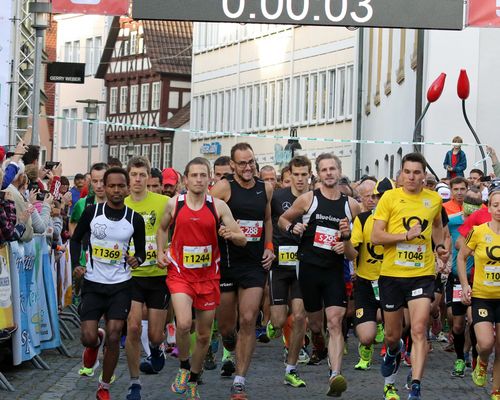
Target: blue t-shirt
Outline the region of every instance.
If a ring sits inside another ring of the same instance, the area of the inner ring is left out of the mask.
[[[448,225],[450,232],[452,240],[452,272],[454,276],[458,276],[457,269],[457,259],[458,251],[455,247],[455,243],[460,235],[458,228],[464,223],[464,219],[463,212],[459,212],[454,214],[448,215],[449,221]],[[470,275],[474,262],[473,257],[468,257],[466,265],[467,275]]]
[[[72,204],[70,208],[70,216],[76,203],[80,198],[80,194],[81,194],[80,190],[75,186],[70,189],[70,192],[72,196]]]

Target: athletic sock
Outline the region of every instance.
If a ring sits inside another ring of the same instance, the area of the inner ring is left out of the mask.
[[[465,359],[464,354],[465,336],[464,332],[460,333],[455,333],[453,330],[454,344],[455,352],[458,360],[459,359],[463,360]]]
[[[141,385],[141,382],[139,377],[131,377],[130,380],[130,385],[136,384]]]
[[[195,383],[197,382],[199,377],[199,373],[195,373],[191,371],[190,373],[189,382],[193,382]]]
[[[180,367],[181,369],[190,370],[190,363],[189,359],[185,359],[187,360],[180,360]]]
[[[297,365],[286,364],[286,374],[288,374],[292,371],[297,369]]]
[[[149,346],[148,331],[148,320],[142,320],[141,323],[142,327],[141,340],[142,346],[148,358],[151,354]]]
[[[234,379],[233,384],[240,384],[245,385],[245,377],[237,375],[236,375]]]

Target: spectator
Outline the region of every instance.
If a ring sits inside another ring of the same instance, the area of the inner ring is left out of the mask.
[[[490,146],[486,146],[487,153],[490,155],[492,166],[494,173],[497,178],[500,177],[500,165],[496,152],[494,148]]]
[[[443,165],[447,172],[447,178],[453,178],[457,176],[464,176],[464,172],[467,167],[467,161],[465,153],[461,149],[461,144],[463,141],[460,136],[455,136],[452,140],[453,148],[446,153]]]
[[[18,164],[22,157],[27,151],[27,144],[26,146],[22,140],[17,144],[14,153],[10,159],[8,164],[5,169],[5,174],[3,174],[1,189],[5,189],[11,184],[19,169]]]
[[[70,189],[71,197],[72,195],[69,214],[71,214],[73,208],[76,203],[81,197],[81,192],[85,184],[85,177],[82,173],[77,173],[74,178],[74,186]]]
[[[277,176],[276,171],[273,166],[269,165],[266,165],[261,168],[260,173],[260,179],[271,184],[274,190],[276,188],[278,180],[277,181]]]
[[[16,219],[17,221],[15,205],[10,192],[0,191],[0,246],[6,242],[10,241],[15,240],[19,237],[22,232],[16,232]],[[3,172],[4,171],[0,170],[0,181],[3,180]],[[18,227],[22,229],[22,226]]]

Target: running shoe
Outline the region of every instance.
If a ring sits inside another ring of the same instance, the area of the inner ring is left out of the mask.
[[[494,400],[500,400],[500,390],[496,390],[491,393],[491,398],[489,399]]]
[[[403,362],[405,366],[410,367],[411,367],[411,354],[407,352],[406,351],[403,358]]]
[[[115,382],[116,378],[116,376],[117,375],[113,374],[109,383],[111,384]],[[103,376],[102,371],[99,376],[99,382],[102,382],[102,378]]]
[[[383,361],[381,365],[381,373],[383,377],[388,377],[397,372],[401,361],[401,352],[404,347],[403,341],[400,339],[399,349],[395,355],[390,355],[388,350],[384,356]]]
[[[256,339],[261,343],[268,343],[270,342],[270,338],[267,335],[266,331],[266,327],[260,327],[256,328]]]
[[[235,364],[232,358],[225,358],[227,359],[223,360],[220,372],[221,377],[231,377],[234,372],[235,372],[236,368],[235,369]]]
[[[331,377],[330,376],[329,383],[329,388],[326,394],[327,396],[336,397],[340,397],[343,392],[347,389],[347,382],[345,378],[341,375],[339,374]]]
[[[197,383],[193,382],[188,382],[187,384],[187,388],[185,392],[185,399],[188,400],[201,400],[201,398],[198,391],[198,387]]]
[[[190,373],[188,370],[184,369],[179,369],[177,373],[173,383],[172,382],[171,388],[172,392],[179,394],[183,394],[186,392],[187,388],[187,384],[189,377]]]
[[[378,344],[383,342],[385,337],[384,329],[383,324],[379,323],[378,325],[377,323],[377,331],[375,339],[375,342]]]
[[[408,400],[421,400],[421,389],[420,384],[416,383],[412,383],[410,392],[408,396]]]
[[[79,371],[79,375],[91,377],[94,376],[94,371],[99,365],[98,354],[99,356],[99,350],[103,347],[105,340],[105,332],[101,327],[98,330],[99,345],[93,348],[91,347],[85,347],[82,356],[82,360],[83,366]]]
[[[204,369],[209,370],[213,370],[217,367],[215,355],[212,351],[212,349],[213,348],[209,347],[208,351],[205,357],[204,364]]]
[[[460,359],[457,359],[455,362],[453,371],[452,371],[450,376],[463,378],[465,376],[465,372],[466,366],[465,361]]]
[[[477,363],[475,368],[472,374],[472,379],[475,385],[481,387],[485,386],[487,379],[487,365],[483,365],[478,357]]]
[[[373,351],[374,353],[373,345],[369,346],[365,346],[360,343],[358,346],[358,351],[360,358],[359,362],[353,367],[357,370],[368,370],[371,368]]]
[[[150,360],[153,369],[156,373],[160,372],[163,368],[165,363],[165,357],[163,352],[160,348],[159,346],[150,346],[151,356]]]
[[[470,357],[470,353],[469,352],[465,352],[464,355],[465,362],[466,368],[469,368],[469,370],[472,366]]]
[[[140,366],[140,371],[146,374],[156,374],[158,373],[153,367],[151,360],[151,356],[148,356],[141,361]]]
[[[178,358],[179,354],[179,350],[177,346],[174,346],[174,347],[170,353],[170,356],[176,358]]]
[[[101,385],[99,385],[96,394],[96,399],[99,400],[111,400],[110,394],[108,389],[105,388]]]
[[[397,390],[393,384],[388,384],[384,386],[384,399],[387,400],[400,400],[400,396],[398,395]]]
[[[128,389],[128,393],[126,397],[126,400],[141,400],[141,385],[139,384],[134,383],[133,385],[132,383]]]
[[[407,375],[406,380],[405,389],[410,390],[411,390],[412,378],[412,370],[410,369],[409,373]]]
[[[442,334],[442,324],[440,316],[440,314],[438,314],[438,316],[436,318],[432,317],[431,331],[434,336],[435,334],[436,338],[441,332]]]
[[[309,363],[310,359],[310,357],[305,347],[302,347],[299,353],[298,359],[298,363],[301,364],[307,365]]]
[[[448,338],[446,334],[444,332],[440,331],[436,337],[437,342],[448,343]]]
[[[231,394],[230,399],[233,400],[245,400],[248,398],[245,389],[245,385],[241,383],[233,383],[232,387],[231,388]]]
[[[310,359],[308,363],[308,365],[319,365],[322,360],[319,353],[316,349],[313,349],[312,353],[311,354]]]
[[[271,321],[269,321],[266,327],[266,334],[269,339],[276,339],[282,336],[282,330],[279,328],[275,328],[271,323]]]
[[[381,349],[380,354],[381,357],[384,357],[386,353],[386,347],[385,343],[384,343]]]
[[[296,370],[293,370],[289,372],[291,373],[285,373],[284,382],[285,385],[289,385],[296,388],[301,387],[305,387],[306,385],[305,381],[299,376]]]

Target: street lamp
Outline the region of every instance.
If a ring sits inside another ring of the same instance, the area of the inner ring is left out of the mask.
[[[90,171],[91,165],[92,134],[93,125],[98,118],[98,105],[107,103],[105,101],[101,101],[94,99],[86,99],[84,100],[76,100],[77,103],[82,103],[88,105],[84,108],[87,118],[85,118],[89,121],[88,132],[88,143],[87,164],[87,171]]]
[[[43,35],[45,30],[49,25],[49,19],[52,8],[49,0],[36,0],[29,3],[29,12],[33,14],[33,21],[32,26],[35,30],[35,54],[33,74],[32,110],[33,115],[32,124],[32,132],[31,145],[40,145],[39,128],[40,89],[40,72],[42,61]]]

